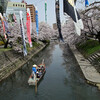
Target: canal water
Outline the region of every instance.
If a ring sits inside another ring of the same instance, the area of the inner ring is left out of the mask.
[[[52,44],[49,46],[34,57],[27,63],[21,68],[8,78],[0,84],[0,100],[100,100],[100,92],[96,87],[87,84],[83,75],[71,51],[67,45],[65,44]],[[35,89],[33,86],[29,86],[27,82],[29,77],[31,73],[31,69],[33,64],[40,64],[42,61],[43,58],[45,60],[46,68],[46,72],[43,78],[39,84],[38,85],[38,89],[37,93],[35,93]]]

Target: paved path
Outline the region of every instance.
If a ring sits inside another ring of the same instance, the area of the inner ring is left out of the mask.
[[[77,61],[78,62],[81,69],[86,79],[91,82],[98,86],[100,83],[100,75],[94,67],[95,66],[92,66],[88,60],[86,60],[76,48],[75,46],[70,46],[71,49],[73,53],[74,54]]]
[[[4,45],[0,45],[0,48],[4,48]]]

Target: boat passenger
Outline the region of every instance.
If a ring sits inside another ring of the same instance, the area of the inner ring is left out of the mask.
[[[39,78],[39,69],[37,69],[36,73],[36,77]]]
[[[44,66],[41,67],[42,72],[42,74],[45,70]]]
[[[38,67],[40,68],[40,64]]]

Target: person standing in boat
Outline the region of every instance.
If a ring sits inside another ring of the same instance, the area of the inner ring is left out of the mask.
[[[34,81],[36,79],[36,75],[37,69],[37,65],[34,64],[32,68],[32,74],[34,78]]]

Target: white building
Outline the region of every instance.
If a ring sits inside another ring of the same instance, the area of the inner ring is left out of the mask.
[[[16,16],[17,22],[19,23],[20,22],[19,17],[19,11],[23,11],[23,19],[25,24],[26,22],[26,4],[25,3],[15,2],[8,2],[6,13],[6,17],[7,16],[10,14],[15,14]]]

